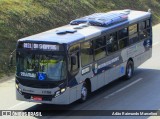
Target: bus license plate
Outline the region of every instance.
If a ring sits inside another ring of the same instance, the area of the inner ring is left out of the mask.
[[[36,101],[42,101],[42,97],[40,96],[32,96],[32,99]]]

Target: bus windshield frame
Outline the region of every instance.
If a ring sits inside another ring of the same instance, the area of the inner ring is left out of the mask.
[[[58,82],[67,79],[67,61],[64,53],[57,51],[42,51],[36,50],[32,51],[32,50],[21,49],[19,50],[17,49],[16,57],[17,67],[16,73],[17,77],[20,77],[24,79],[32,80],[49,81]]]

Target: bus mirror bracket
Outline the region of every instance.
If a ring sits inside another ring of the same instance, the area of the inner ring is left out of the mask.
[[[12,67],[13,65],[13,54],[16,50],[17,49],[13,50],[14,51],[10,53],[9,60],[9,67]]]

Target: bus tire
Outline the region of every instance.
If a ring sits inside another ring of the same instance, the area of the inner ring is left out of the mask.
[[[81,95],[80,102],[82,103],[86,101],[88,97],[89,92],[88,87],[86,83],[87,82],[84,82],[81,89]]]
[[[132,78],[134,70],[134,65],[133,61],[129,60],[126,66],[126,69],[125,78],[128,79]]]

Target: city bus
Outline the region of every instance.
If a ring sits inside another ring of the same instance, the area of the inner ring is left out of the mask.
[[[15,81],[16,91],[16,96],[17,100],[49,104],[69,104],[77,100],[83,102],[88,99],[89,94],[117,79],[123,77],[121,80],[124,80],[132,78],[135,69],[147,60],[152,57],[152,25],[151,12],[140,11],[127,9],[125,10],[118,10],[105,13],[97,13],[73,20],[67,25],[21,39],[17,40],[16,57],[16,77]]]

